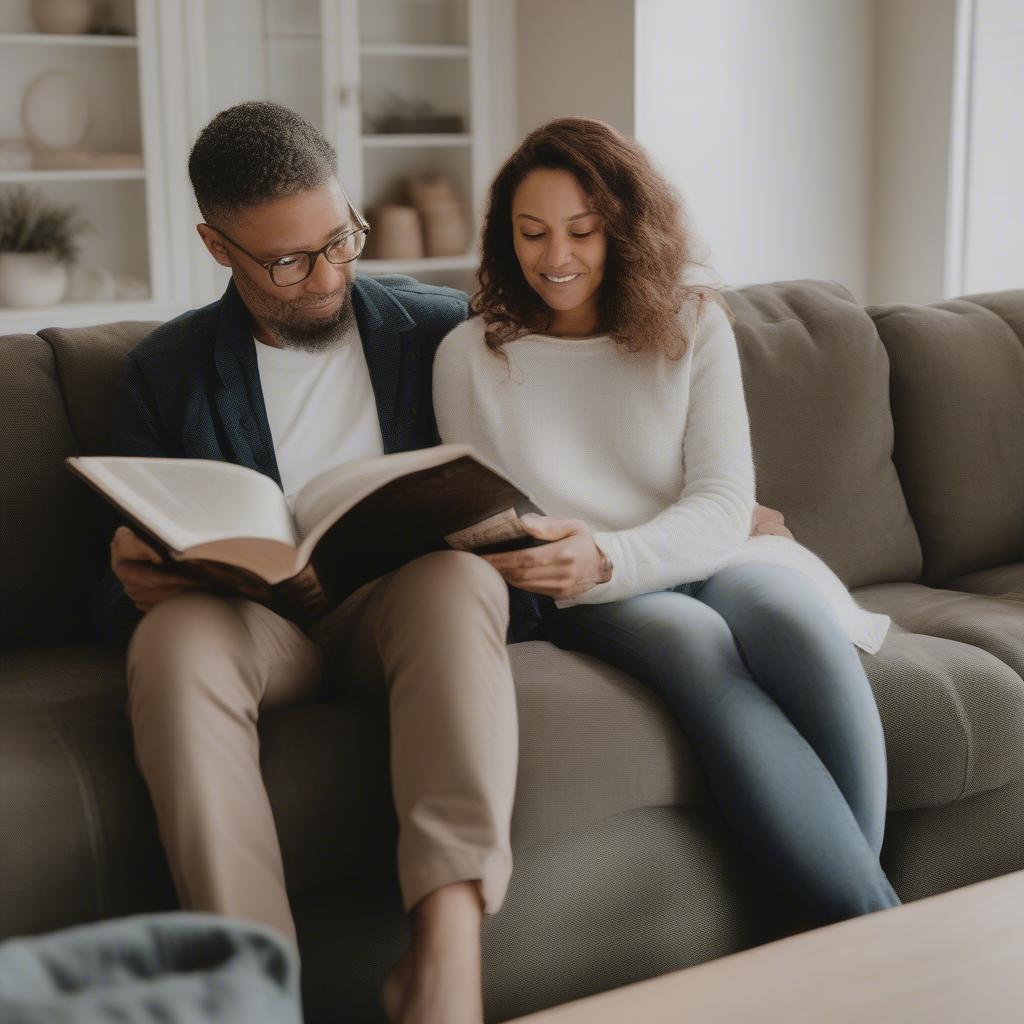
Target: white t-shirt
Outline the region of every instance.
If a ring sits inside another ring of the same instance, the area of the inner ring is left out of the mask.
[[[295,494],[315,475],[347,461],[385,454],[374,394],[357,326],[354,321],[337,346],[324,353],[310,353],[295,349],[278,349],[254,340],[263,395],[285,496],[291,507]]]

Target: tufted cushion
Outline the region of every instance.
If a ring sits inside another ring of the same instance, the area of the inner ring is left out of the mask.
[[[82,487],[63,466],[63,459],[79,451],[57,383],[57,370],[50,347],[36,335],[18,335],[3,338],[0,347],[0,406],[3,410],[3,428],[0,432],[0,476],[2,483],[0,522],[3,566],[0,575],[0,644],[13,646],[44,642],[61,643],[85,636],[82,614],[97,568],[85,557],[93,524],[91,503]]]
[[[892,405],[896,428],[895,458],[924,552],[923,582],[938,585],[952,578],[1024,559],[1024,290],[991,296],[977,296],[924,307],[895,305],[869,309],[892,362]]]
[[[126,354],[159,323],[126,321],[95,326],[75,328],[51,328],[41,331],[40,335],[53,349],[71,423],[82,454],[101,454],[106,452],[112,410],[122,363]]]
[[[944,638],[977,647],[1000,659],[1020,676],[1024,677],[1024,606],[1020,599],[931,588],[915,584],[898,584],[864,588],[858,591],[856,597],[866,608],[889,615],[904,628],[920,634]]]
[[[824,559],[848,586],[919,578],[921,551],[892,459],[893,427],[889,404],[889,362],[870,319],[845,288],[825,282],[799,281],[748,287],[725,296],[737,319],[735,327],[751,424],[758,502],[781,510],[797,539]]]

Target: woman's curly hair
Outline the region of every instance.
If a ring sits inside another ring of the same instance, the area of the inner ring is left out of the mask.
[[[486,344],[494,351],[519,336],[548,331],[553,313],[525,279],[513,246],[512,197],[527,174],[536,169],[563,169],[572,173],[602,218],[608,246],[603,281],[597,298],[601,328],[628,351],[658,351],[679,359],[690,343],[678,314],[687,300],[696,298],[698,306],[716,293],[710,286],[684,284],[684,270],[697,262],[691,257],[689,236],[684,226],[681,200],[666,180],[655,170],[644,150],[601,121],[573,116],[552,121],[531,132],[500,169],[490,189],[482,234],[482,255],[470,308],[484,320]]]

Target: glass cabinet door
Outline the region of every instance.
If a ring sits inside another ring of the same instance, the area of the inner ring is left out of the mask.
[[[428,281],[466,287],[475,264],[476,208],[483,185],[481,96],[473,81],[481,65],[475,15],[482,0],[188,0],[192,25],[185,38],[200,41],[201,63],[193,89],[192,129],[195,133],[218,111],[247,99],[267,99],[295,109],[320,129],[338,150],[339,176],[354,203],[371,223],[370,245],[359,267],[363,273],[408,273]],[[212,266],[205,301],[222,291],[227,274]]]

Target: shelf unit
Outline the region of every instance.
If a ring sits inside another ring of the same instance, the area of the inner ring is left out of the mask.
[[[62,169],[38,170],[0,171],[0,183],[8,184],[15,183],[31,184],[35,183],[42,184],[49,182],[64,181],[123,181],[144,180],[147,172],[141,168],[127,168],[125,169]]]
[[[101,35],[97,34],[67,35],[38,32],[0,32],[0,45],[57,46],[115,47],[134,48],[138,45],[137,37],[129,35]]]
[[[95,125],[83,146],[97,151],[142,152],[143,167],[0,170],[0,189],[22,185],[42,190],[49,199],[78,206],[93,228],[81,238],[82,263],[147,280],[151,297],[144,301],[73,303],[38,310],[0,309],[0,331],[8,332],[127,319],[162,320],[219,297],[228,275],[210,259],[194,229],[200,217],[187,174],[188,153],[199,131],[217,111],[243,99],[268,98],[298,110],[323,131],[339,152],[339,177],[361,211],[398,196],[404,175],[441,173],[451,177],[464,203],[471,230],[466,254],[413,260],[360,260],[359,271],[374,274],[408,273],[427,282],[469,287],[477,258],[473,255],[483,196],[496,167],[514,142],[514,53],[515,5],[502,0],[105,0],[134,32],[130,35],[54,35],[34,31],[30,0],[0,0],[0,108],[0,140],[22,136],[20,98],[27,84],[43,70],[61,67],[80,77],[93,102]],[[386,108],[390,89],[410,100],[431,99],[439,112],[460,115],[464,131],[448,133],[375,134],[371,118]]]
[[[165,319],[185,306],[186,295],[174,292],[167,272],[164,149],[160,126],[155,0],[115,0],[111,12],[131,35],[61,35],[34,31],[29,0],[0,0],[0,94],[8,99],[0,105],[0,138],[24,139],[20,99],[31,82],[46,70],[59,69],[71,74],[91,103],[90,129],[79,148],[100,152],[141,152],[143,167],[0,169],[0,189],[23,186],[39,191],[49,200],[76,207],[91,226],[79,239],[82,266],[102,268],[123,281],[125,291],[147,290],[149,298],[96,302],[64,301],[56,306],[39,308],[0,308],[0,332],[34,331],[43,327],[129,319]]]

